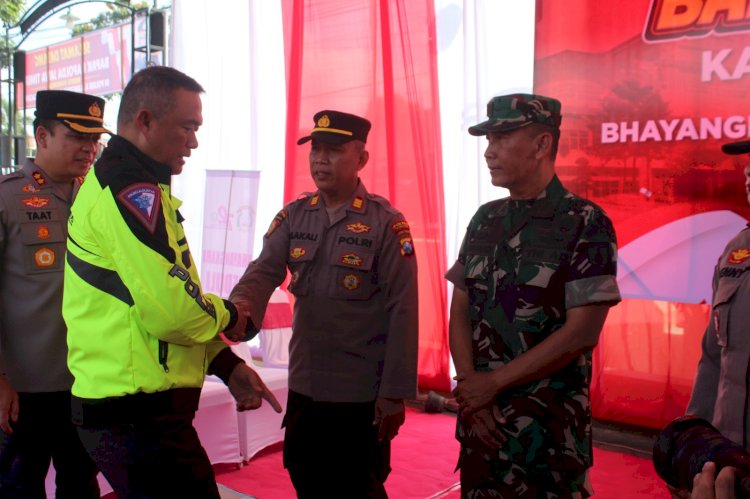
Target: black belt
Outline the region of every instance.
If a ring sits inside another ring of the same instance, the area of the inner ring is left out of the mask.
[[[81,426],[93,426],[134,423],[171,415],[186,415],[191,416],[198,410],[201,388],[177,388],[160,392],[131,394],[119,397],[112,397],[101,399],[88,399],[72,396],[72,419],[74,424]]]

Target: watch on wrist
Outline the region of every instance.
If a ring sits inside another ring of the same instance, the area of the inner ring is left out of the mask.
[[[226,308],[229,313],[230,318],[228,324],[224,329],[229,330],[233,328],[237,324],[238,318],[238,312],[236,306],[231,301],[224,299],[223,301]]]

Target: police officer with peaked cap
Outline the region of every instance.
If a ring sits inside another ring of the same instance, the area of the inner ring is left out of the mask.
[[[747,364],[750,353],[750,315],[747,304],[750,300],[750,225],[741,230],[725,247],[714,269],[712,311],[702,341],[702,350],[691,397],[686,413],[706,419],[720,431],[722,435],[750,451],[750,393]],[[724,144],[721,151],[731,155],[750,154],[750,141],[746,140]],[[750,162],[743,167],[745,193],[750,204]]]
[[[369,159],[366,143],[371,123],[362,117],[338,111],[326,110],[314,114],[314,128],[298,144],[310,142],[309,167],[318,191],[301,196],[278,213],[265,236],[263,249],[258,259],[251,263],[230,296],[232,300],[247,301],[254,323],[260,324],[271,294],[291,270],[289,289],[295,296],[294,315],[290,345],[289,396],[285,418],[284,462],[299,497],[386,497],[384,485],[390,469],[390,444],[404,420],[404,399],[415,398],[418,324],[417,267],[409,226],[403,215],[381,196],[368,193],[358,175]]]
[[[66,329],[61,312],[64,256],[70,207],[87,171],[97,156],[101,134],[110,133],[103,125],[104,99],[76,92],[52,90],[37,92],[34,131],[37,151],[36,158],[27,158],[19,171],[0,177],[0,430],[0,497],[45,498],[45,479],[51,461],[56,469],[57,498],[99,498],[96,467],[82,446],[71,422],[70,393],[73,379],[66,365]]]

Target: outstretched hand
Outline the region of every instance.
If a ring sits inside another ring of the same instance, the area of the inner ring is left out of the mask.
[[[4,376],[0,374],[0,429],[7,434],[14,433],[9,423],[17,421],[19,413],[19,404],[17,392],[12,387]]]
[[[256,372],[244,363],[236,364],[229,378],[228,387],[236,402],[237,411],[242,411],[258,409],[262,404],[263,398],[269,403],[277,413],[281,413],[283,409],[281,405]]]

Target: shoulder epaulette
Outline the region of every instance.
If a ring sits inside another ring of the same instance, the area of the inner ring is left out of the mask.
[[[384,208],[388,212],[392,214],[397,214],[401,212],[394,207],[393,207],[389,200],[382,196],[376,194],[368,193],[367,195],[368,199],[376,203]]]
[[[16,171],[5,175],[0,176],[0,183],[4,183],[4,182],[19,178],[24,178],[24,174],[20,171]]]

